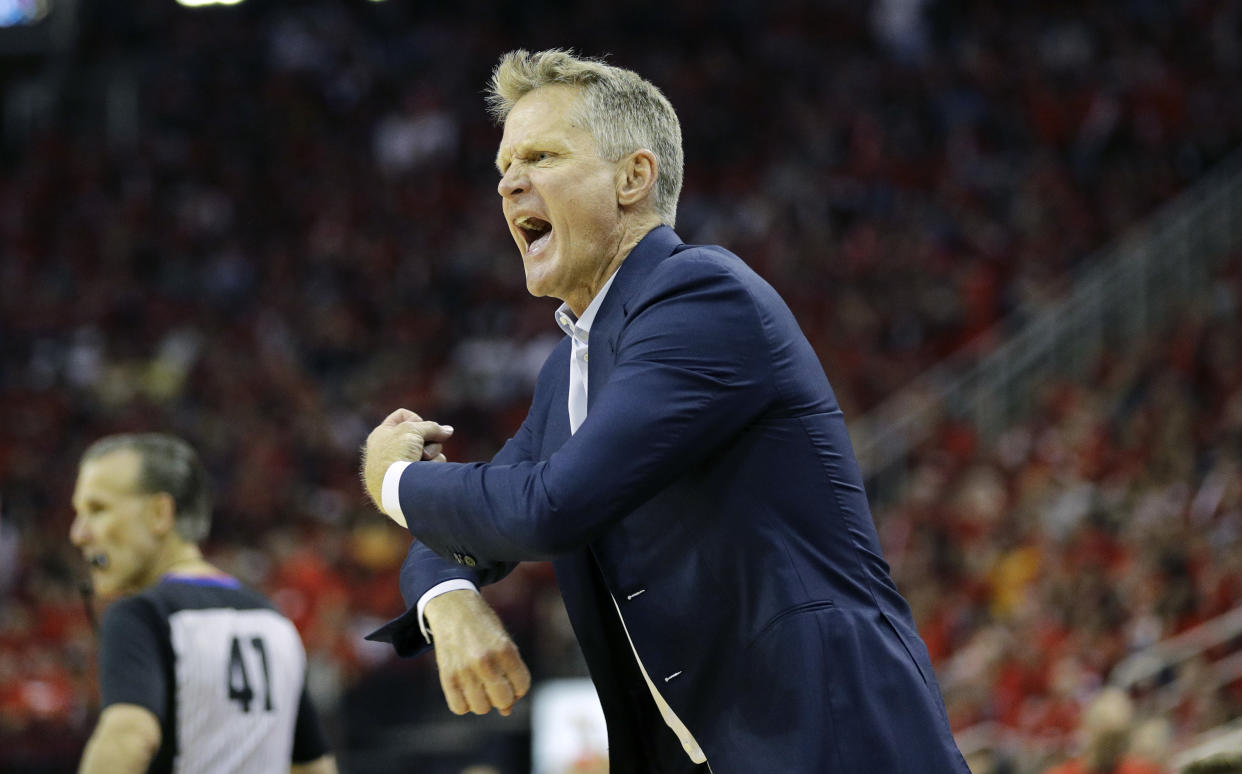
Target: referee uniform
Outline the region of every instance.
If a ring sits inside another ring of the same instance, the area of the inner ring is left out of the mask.
[[[296,628],[261,595],[228,576],[166,576],[156,585],[112,604],[103,617],[99,666],[103,708],[125,702],[149,709],[161,723],[161,744],[148,769],[149,774],[267,774],[289,770],[290,763],[310,762],[326,754],[329,749],[305,688],[306,655]]]

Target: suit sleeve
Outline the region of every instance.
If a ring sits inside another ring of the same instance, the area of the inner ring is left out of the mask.
[[[424,593],[441,582],[457,579],[465,579],[480,587],[504,578],[515,564],[502,562],[482,564],[469,568],[438,555],[416,537],[411,543],[401,569],[399,584],[406,611],[364,639],[391,643],[400,656],[407,657],[419,655],[431,647],[423,637],[417,611],[418,602]],[[529,415],[513,438],[509,439],[493,459],[494,463],[506,464],[533,458],[530,448]]]
[[[479,587],[502,580],[513,567],[513,563],[488,563],[469,568],[440,556],[416,538],[411,543],[409,551],[402,567],[400,582],[402,595],[407,606],[412,608],[426,591],[441,582],[454,579],[467,579]],[[528,418],[519,428],[518,432],[502,448],[493,459],[493,464],[504,464],[533,459],[528,450],[529,437]]]
[[[400,481],[399,493],[410,531],[438,553],[466,553],[481,561],[550,559],[593,541],[606,528],[710,454],[769,407],[774,396],[767,375],[770,356],[757,303],[744,284],[725,267],[701,259],[662,264],[634,305],[616,343],[615,367],[593,399],[586,420],[572,438],[546,461],[528,461],[408,466]]]

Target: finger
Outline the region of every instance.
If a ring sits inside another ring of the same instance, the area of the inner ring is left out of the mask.
[[[484,683],[484,688],[491,705],[500,710],[503,714],[507,714],[514,704],[516,700],[514,689],[506,678],[501,678]]]
[[[442,450],[442,443],[429,443],[423,446],[423,459],[430,460],[441,454]]]
[[[402,459],[413,462],[423,459],[423,450],[427,441],[423,432],[423,422],[404,422],[394,427],[395,438],[399,439],[404,446]]]
[[[455,429],[449,425],[442,425],[433,421],[414,421],[411,426],[411,430],[420,434],[429,442],[443,442],[449,440]]]
[[[529,692],[531,685],[531,675],[526,665],[519,660],[517,668],[509,671],[509,680],[514,689],[515,701],[522,698]]]
[[[528,694],[530,690],[532,682],[531,675],[525,664],[522,664],[518,674],[511,675],[510,679],[515,691],[515,700],[520,699]]]
[[[473,714],[484,715],[493,707],[484,688],[477,679],[467,679],[463,688],[463,692],[470,710]]]
[[[430,461],[435,462],[446,462],[447,460],[445,455],[441,453],[437,455]]]
[[[498,664],[501,672],[505,674],[514,694],[515,700],[520,699],[528,693],[531,685],[531,676],[529,671],[516,647],[511,644],[509,648],[505,649],[498,657]]]
[[[442,672],[441,677],[441,684],[448,708],[456,715],[464,715],[470,710],[464,695],[458,686],[458,681],[452,677],[446,677]]]
[[[511,708],[516,699],[514,690],[504,671],[500,667],[500,658],[494,654],[485,658],[479,666],[478,671],[489,700],[492,706],[502,710],[507,710]]]
[[[415,413],[403,408],[398,408],[387,416],[382,424],[385,425],[394,426],[408,421],[417,422],[422,421],[420,417]]]

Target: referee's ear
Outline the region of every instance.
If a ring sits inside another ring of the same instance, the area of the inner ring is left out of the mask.
[[[174,499],[171,494],[164,492],[150,494],[149,513],[149,524],[153,533],[161,537],[165,536],[172,531],[175,525],[176,508]]]

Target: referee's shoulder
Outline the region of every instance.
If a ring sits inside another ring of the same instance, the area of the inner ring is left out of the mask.
[[[157,624],[161,617],[161,606],[158,599],[150,593],[154,589],[146,589],[139,592],[117,597],[109,601],[103,611],[100,621],[100,629],[104,637],[113,632],[123,634],[131,630],[136,623]]]

